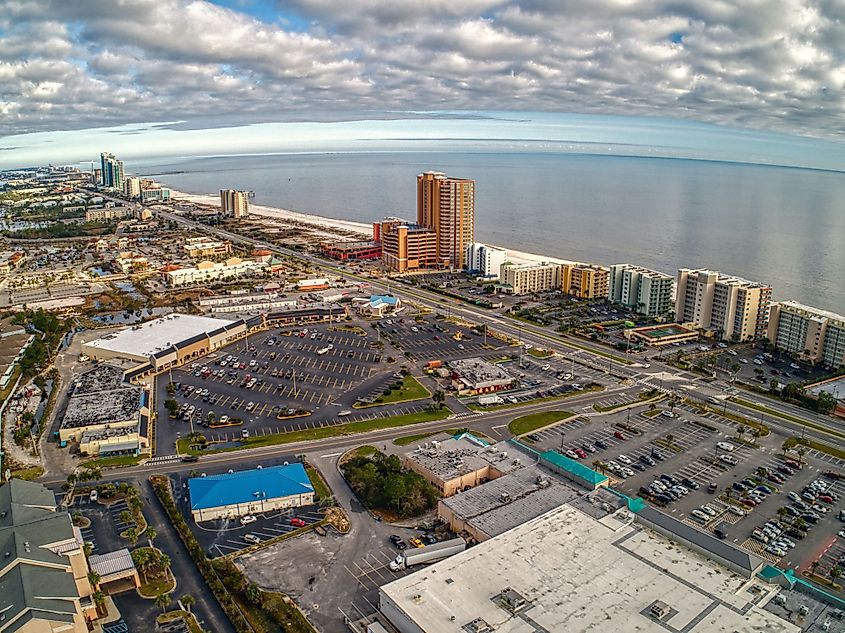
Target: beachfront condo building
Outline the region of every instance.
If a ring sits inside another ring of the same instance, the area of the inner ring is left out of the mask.
[[[382,260],[385,267],[393,271],[401,273],[423,269],[438,269],[439,263],[437,252],[437,234],[429,228],[421,226],[396,218],[385,218],[373,232],[381,242],[382,250]]]
[[[131,176],[124,179],[124,194],[128,197],[134,199],[140,197],[141,185],[140,177],[135,176]]]
[[[221,215],[228,216],[237,219],[245,218],[248,214],[248,192],[227,189],[225,190],[220,190],[221,210]]]
[[[430,171],[419,175],[417,179],[417,225],[431,229],[436,235],[437,257],[441,268],[459,269],[465,267],[466,246],[474,241],[475,184],[473,180],[447,177],[444,173]]]
[[[836,369],[845,365],[845,316],[804,305],[794,301],[772,303],[769,314],[767,337],[779,349],[810,363],[821,364],[828,368]]]
[[[117,159],[113,154],[104,152],[101,155],[101,170],[102,186],[106,188],[115,188],[119,189],[123,187],[124,179],[124,165],[123,161]]]
[[[675,279],[668,274],[629,264],[615,264],[610,267],[608,278],[608,291],[607,295],[610,301],[621,305],[634,312],[648,316],[661,316],[672,312],[674,308],[673,302]]]
[[[553,263],[517,264],[507,262],[501,265],[500,274],[500,282],[509,293],[516,295],[521,295],[560,289],[561,283],[561,265]]]
[[[609,268],[588,264],[571,264],[561,266],[561,291],[576,297],[585,299],[604,298],[608,296]]]
[[[766,332],[772,286],[738,277],[725,275],[717,271],[702,269],[679,269],[677,279],[676,322],[694,324],[695,327],[711,331],[717,338],[738,341],[754,340],[766,336]]]
[[[467,245],[464,260],[464,264],[466,271],[484,278],[493,279],[498,278],[502,264],[507,260],[507,250],[481,243],[473,242]]]

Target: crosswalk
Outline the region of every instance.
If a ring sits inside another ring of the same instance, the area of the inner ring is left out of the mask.
[[[150,459],[146,462],[146,465],[161,465],[168,464],[180,461],[181,457],[178,455],[159,455],[161,456],[156,456]]]

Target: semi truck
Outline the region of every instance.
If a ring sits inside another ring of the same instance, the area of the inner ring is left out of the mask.
[[[456,538],[419,548],[404,551],[397,556],[394,560],[389,563],[389,568],[393,571],[397,571],[421,564],[426,563],[433,563],[465,550],[466,546],[466,542],[461,538]]]

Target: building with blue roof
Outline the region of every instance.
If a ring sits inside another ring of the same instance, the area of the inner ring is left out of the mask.
[[[367,315],[379,318],[388,313],[400,311],[402,307],[401,299],[390,295],[372,295],[368,298],[361,297],[353,299],[353,305],[361,312]]]
[[[192,516],[198,522],[224,518],[232,518],[287,508],[304,506],[314,503],[314,489],[302,464],[298,463],[192,478],[188,482]]]

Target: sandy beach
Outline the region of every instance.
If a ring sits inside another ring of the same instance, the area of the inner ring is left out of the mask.
[[[329,238],[337,238],[338,231],[359,233],[361,240],[372,239],[372,226],[366,223],[336,219],[332,218],[250,203],[249,208],[250,215],[258,216],[263,218],[279,220],[288,223],[301,223],[324,229],[322,236]],[[558,258],[501,247],[507,250],[509,260],[518,264],[543,262],[569,264],[576,263],[571,261]],[[199,204],[218,207],[220,203],[220,196],[212,195],[189,194],[170,189],[172,198],[176,198]]]

